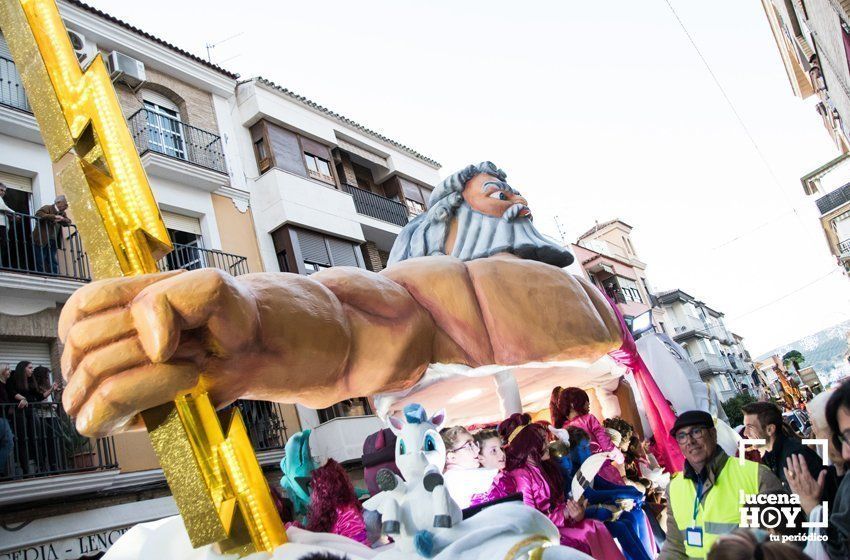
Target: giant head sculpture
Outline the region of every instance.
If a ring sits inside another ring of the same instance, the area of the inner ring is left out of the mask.
[[[416,257],[447,254],[465,261],[487,257],[500,253],[512,253],[522,258],[540,261],[560,267],[568,266],[574,259],[573,255],[564,247],[541,233],[534,227],[530,210],[524,197],[506,182],[506,173],[490,162],[484,162],[477,165],[470,165],[448,177],[434,189],[429,201],[429,209],[418,216],[405,226],[397,238],[388,261],[392,263]]]

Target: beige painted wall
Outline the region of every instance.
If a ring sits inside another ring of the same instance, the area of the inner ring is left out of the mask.
[[[144,430],[125,433],[114,435],[115,450],[119,465],[122,472],[132,472],[159,468],[159,462],[151,445],[149,436]]]
[[[251,273],[264,271],[255,234],[254,224],[250,208],[244,213],[240,212],[229,197],[211,194],[223,251],[246,257]]]

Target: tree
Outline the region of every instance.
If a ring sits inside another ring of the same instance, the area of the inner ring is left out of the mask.
[[[800,367],[805,360],[804,356],[797,350],[791,350],[784,354],[782,358],[784,366],[787,368],[792,366],[794,370],[799,376]]]
[[[733,397],[722,403],[723,408],[728,418],[729,425],[733,427],[743,424],[743,414],[742,407],[746,405],[757,401],[757,399],[751,395],[742,393]]]

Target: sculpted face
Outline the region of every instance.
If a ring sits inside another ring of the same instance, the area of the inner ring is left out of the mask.
[[[505,174],[489,161],[475,166],[469,166],[452,175],[436,187],[429,201],[428,210],[407,224],[397,238],[390,255],[390,264],[411,258],[434,255],[450,255],[463,261],[492,257],[499,254],[512,254],[524,259],[539,261],[559,267],[568,266],[574,259],[573,255],[560,243],[542,234],[534,227],[526,199],[507,182]]]
[[[514,212],[516,217],[531,217],[531,212],[527,205],[526,199],[513,189],[506,182],[488,174],[480,174],[467,182],[462,195],[466,203],[475,211],[497,218],[505,217],[507,212],[516,205],[520,205]]]

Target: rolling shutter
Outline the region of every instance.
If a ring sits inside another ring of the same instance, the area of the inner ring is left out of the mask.
[[[319,264],[325,266],[331,266],[330,256],[325,243],[324,236],[310,231],[300,229],[296,231],[298,240],[301,250],[303,261]]]
[[[196,235],[201,236],[201,228],[199,219],[194,217],[186,216],[161,210],[161,214],[164,222],[167,228],[170,229],[187,233],[191,233]]]
[[[328,242],[330,249],[333,266],[349,266],[358,267],[358,262],[355,253],[355,248],[356,246],[349,242],[340,239],[332,238],[328,238]]]
[[[12,371],[20,361],[28,361],[32,362],[34,366],[44,366],[52,369],[50,351],[48,343],[40,342],[30,342],[6,341],[0,340],[0,364],[8,364]]]
[[[11,53],[4,38],[2,34],[0,34],[0,56],[9,60],[13,60],[12,59]]]
[[[2,171],[0,171],[0,182],[11,188],[32,194],[32,179],[28,177],[13,174]]]

